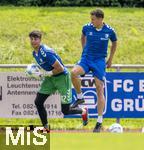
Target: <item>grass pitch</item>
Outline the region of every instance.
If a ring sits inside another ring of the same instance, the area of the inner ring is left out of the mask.
[[[62,134],[58,133],[54,133],[52,134],[51,135],[51,150],[137,150],[143,150],[144,148],[143,146],[144,134],[132,133],[113,134],[111,133],[100,133],[96,134],[92,133],[64,133]]]
[[[7,145],[5,143],[5,133],[1,132],[0,133],[0,146],[1,150],[47,150],[100,150],[137,150],[143,150],[143,144],[144,134],[142,133],[122,133],[118,134],[114,133],[76,133],[78,132],[72,133],[63,132],[55,133],[50,133],[50,148],[48,144],[43,146],[37,146],[31,143],[31,145],[26,145],[26,143],[25,141],[25,145],[21,146],[19,143],[17,146],[11,145],[13,144]],[[31,140],[32,142],[32,137]]]
[[[82,123],[82,122],[81,118],[70,118],[72,119],[64,118],[58,118],[60,119],[52,118],[54,119],[49,119],[49,122],[52,130],[71,130],[80,129],[79,127]],[[39,118],[35,119],[30,119],[12,118],[0,118],[0,127],[4,127],[5,125],[14,126],[22,126],[37,125],[41,125],[40,119]],[[132,130],[136,129],[140,129],[144,127],[144,120],[143,118],[139,119],[132,118],[130,119],[122,118],[120,119],[120,123],[124,128],[128,129],[132,129]],[[89,130],[93,130],[94,127],[96,123],[96,118],[91,118],[89,119],[89,123],[88,125],[84,127],[84,129]],[[103,127],[107,129],[110,125],[116,122],[116,119],[110,119],[105,118],[103,122]]]
[[[0,7],[0,29],[1,27],[0,36],[0,46],[1,44],[0,57],[1,63],[5,64],[22,64],[31,63],[33,59],[32,60],[31,47],[29,41],[28,35],[30,31],[37,29],[43,31],[43,42],[54,48],[61,57],[65,65],[66,64],[73,64],[77,62],[80,58],[82,49],[80,41],[82,26],[90,21],[90,12],[96,7]],[[113,60],[113,64],[143,64],[144,60],[143,46],[144,44],[144,18],[143,20],[144,13],[143,8],[112,8],[103,8],[105,15],[105,22],[110,25],[116,30],[118,37],[118,46],[116,54]]]

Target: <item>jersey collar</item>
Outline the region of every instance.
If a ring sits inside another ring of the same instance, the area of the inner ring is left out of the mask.
[[[95,29],[96,31],[100,31],[104,28],[105,24],[104,22],[103,25],[101,28],[97,29],[99,28],[96,28],[92,23],[92,25]]]

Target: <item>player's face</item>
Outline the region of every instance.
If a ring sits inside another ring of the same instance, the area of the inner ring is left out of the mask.
[[[103,18],[98,18],[94,15],[91,15],[91,23],[96,27],[101,27],[103,23]]]
[[[35,49],[39,48],[41,41],[41,39],[37,37],[30,37],[31,46]]]

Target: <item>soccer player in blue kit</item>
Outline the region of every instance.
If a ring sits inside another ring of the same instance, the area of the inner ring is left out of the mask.
[[[36,74],[39,76],[44,75],[44,79],[41,84],[40,88],[38,92],[35,100],[35,104],[39,114],[42,123],[44,127],[44,130],[49,131],[48,125],[47,114],[46,110],[44,106],[44,103],[49,96],[57,91],[60,93],[61,97],[61,104],[62,112],[64,115],[73,114],[81,114],[84,127],[88,122],[88,112],[87,108],[81,108],[77,107],[75,108],[71,108],[70,106],[72,99],[71,83],[71,79],[70,74],[67,68],[63,64],[61,59],[56,53],[53,49],[43,44],[41,44],[42,33],[39,31],[33,31],[29,33],[29,34],[31,45],[32,46],[34,50],[33,52],[33,56],[39,65],[44,71],[44,74]]]
[[[72,81],[77,94],[77,100],[73,103],[72,107],[76,107],[80,104],[84,103],[84,100],[83,95],[81,89],[81,83],[79,77],[80,75],[84,75],[90,71],[93,71],[92,72],[95,82],[97,94],[97,99],[98,115],[97,122],[94,128],[93,132],[100,132],[102,126],[103,116],[103,112],[105,104],[104,89],[104,87],[105,69],[111,67],[113,57],[115,53],[117,45],[117,37],[115,32],[113,28],[103,22],[104,17],[104,13],[101,9],[98,9],[94,10],[90,13],[91,17],[91,23],[84,25],[82,31],[81,42],[83,50],[80,61],[74,67],[71,72],[72,74]],[[111,40],[112,44],[110,49],[110,53],[109,57],[106,62],[107,51],[108,47],[108,43],[109,39]]]

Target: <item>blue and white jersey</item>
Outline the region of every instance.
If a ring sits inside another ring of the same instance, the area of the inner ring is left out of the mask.
[[[104,24],[102,28],[98,30],[98,29],[95,28],[93,24],[89,23],[89,24],[84,25],[82,31],[82,32],[86,38],[86,43],[83,50],[82,55],[82,57],[87,56],[89,57],[87,58],[105,58],[107,55],[108,44],[109,38],[112,42],[117,41],[117,37],[115,31],[111,27],[106,24]]]
[[[42,68],[47,71],[50,71],[54,69],[53,64],[56,62],[54,61],[59,61],[62,66],[64,66],[64,70],[63,74],[67,74],[67,70],[62,62],[61,58],[59,57],[53,49],[47,46],[42,44],[41,46],[40,44],[40,46],[37,54],[34,50],[33,52],[33,56],[37,62],[41,67]]]

